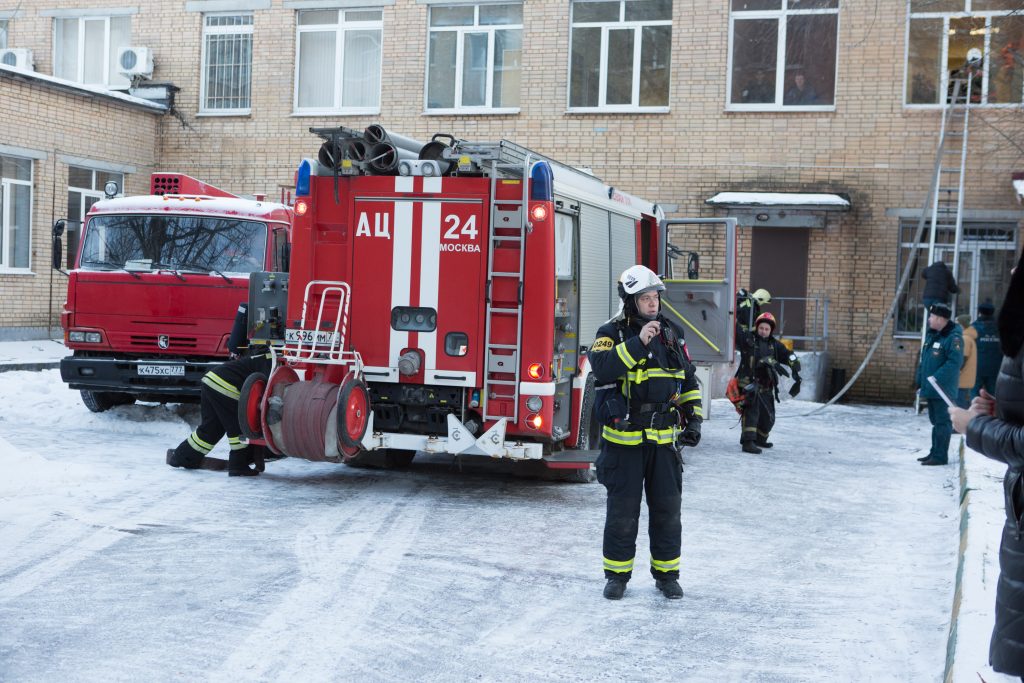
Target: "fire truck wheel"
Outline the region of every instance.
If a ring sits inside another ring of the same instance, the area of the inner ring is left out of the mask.
[[[84,404],[91,412],[100,413],[119,405],[131,405],[135,403],[135,397],[129,394],[117,392],[96,392],[88,390],[81,390],[80,393]]]
[[[344,380],[339,391],[337,415],[337,426],[338,438],[342,445],[351,448],[358,448],[365,433],[368,423],[370,411],[370,404],[367,388],[363,382],[356,379],[350,374]]]
[[[241,388],[237,411],[241,434],[248,439],[259,439],[263,437],[262,428],[261,403],[267,384],[267,376],[262,373],[253,373],[247,377]]]

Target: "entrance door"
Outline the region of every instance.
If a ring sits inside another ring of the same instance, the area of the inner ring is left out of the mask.
[[[809,236],[808,228],[761,228],[753,227],[752,232],[752,242],[749,291],[764,288],[771,294],[772,302],[761,310],[772,312],[778,322],[778,336],[800,337],[806,335],[806,322],[807,272]]]

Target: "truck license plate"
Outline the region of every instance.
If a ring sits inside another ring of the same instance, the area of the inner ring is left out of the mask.
[[[137,374],[141,376],[185,376],[185,365],[171,365],[141,364],[137,366]]]
[[[334,332],[321,331],[315,332],[310,330],[292,329],[287,329],[285,336],[286,343],[295,343],[325,345],[332,346],[336,344],[338,340],[338,334]]]

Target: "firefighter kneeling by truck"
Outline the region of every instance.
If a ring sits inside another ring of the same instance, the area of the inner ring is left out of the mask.
[[[260,372],[264,377],[270,372],[272,361],[266,345],[247,343],[247,318],[248,304],[241,303],[227,344],[233,358],[208,372],[202,377],[201,398],[201,424],[174,449],[167,452],[166,461],[169,466],[190,469],[223,469],[224,460],[206,457],[222,437],[227,435],[230,448],[229,458],[226,464],[229,476],[256,476],[262,471],[264,458],[262,447],[243,442],[238,415],[238,405],[241,388],[248,377]]]
[[[682,460],[679,451],[682,446],[695,446],[700,442],[702,413],[700,392],[680,328],[660,314],[660,293],[666,289],[660,278],[645,266],[634,266],[624,271],[617,286],[623,304],[619,315],[599,328],[588,357],[598,388],[594,411],[603,426],[601,452],[596,462],[597,479],[607,488],[607,509],[603,542],[605,585],[604,598],[621,600],[633,570],[641,502],[646,491],[650,530],[651,572],[658,588],[669,600],[684,597],[678,581],[680,564]]]

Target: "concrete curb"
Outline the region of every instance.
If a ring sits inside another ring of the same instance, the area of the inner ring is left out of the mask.
[[[964,568],[969,516],[970,490],[967,486],[967,475],[965,465],[965,438],[961,436],[959,447],[959,469],[960,497],[959,511],[960,515],[959,526],[960,543],[958,548],[957,565],[953,601],[951,611],[950,629],[947,637],[946,660],[943,681],[947,683],[953,683],[954,670],[960,610],[963,597],[962,583]]]

